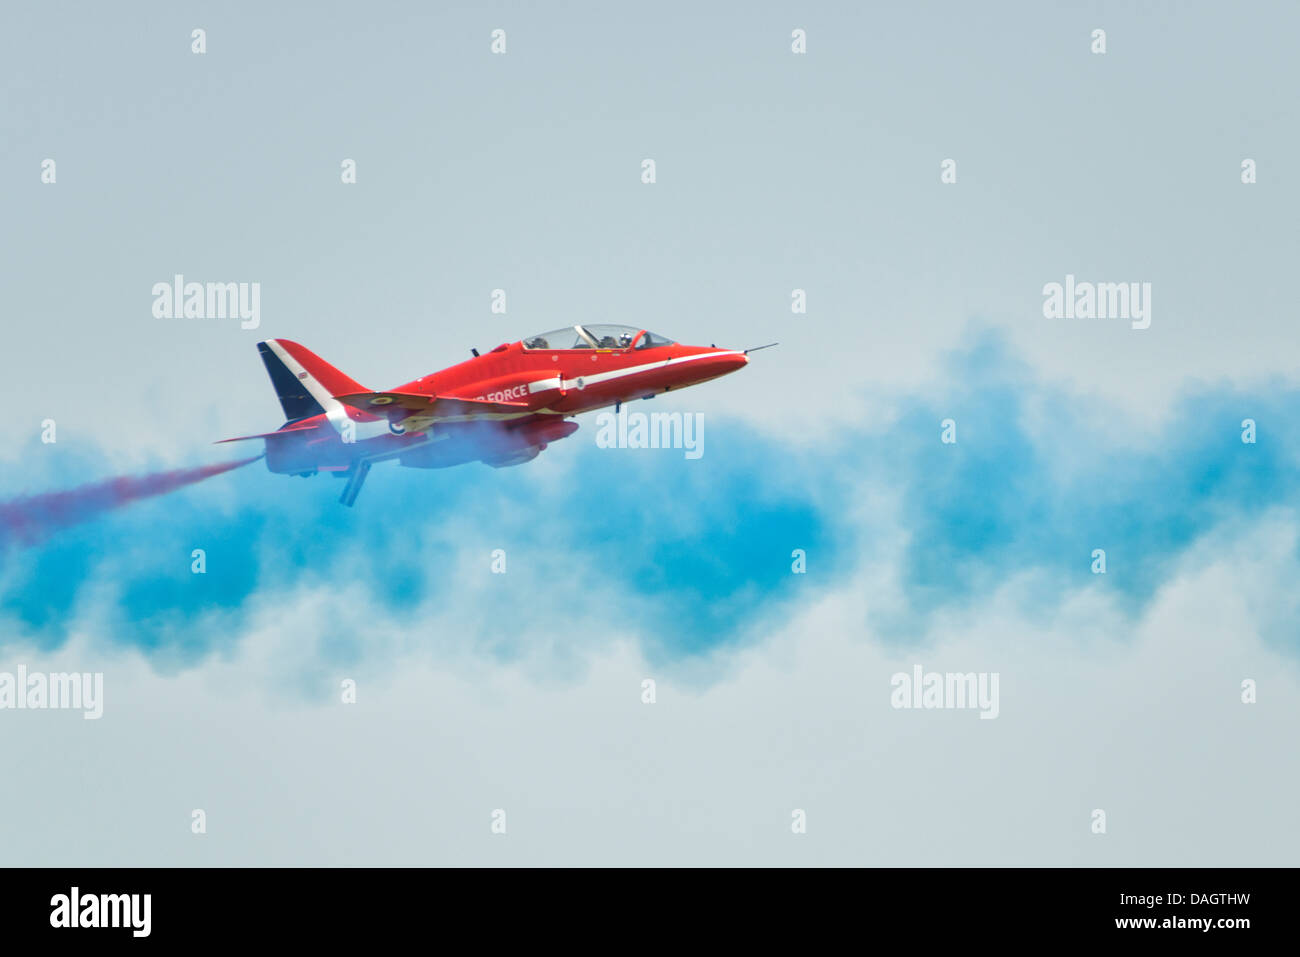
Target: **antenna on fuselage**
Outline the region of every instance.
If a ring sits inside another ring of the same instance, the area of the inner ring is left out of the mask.
[[[471,352],[474,357],[479,357],[480,353],[479,352],[476,348],[471,348]]]

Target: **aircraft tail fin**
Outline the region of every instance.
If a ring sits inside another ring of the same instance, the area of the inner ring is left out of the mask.
[[[288,422],[326,413],[329,409],[338,407],[335,396],[369,391],[367,389],[302,345],[288,339],[273,339],[257,343],[258,349]]]

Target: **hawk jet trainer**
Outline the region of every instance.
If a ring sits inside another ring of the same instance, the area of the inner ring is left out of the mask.
[[[617,325],[576,325],[500,345],[461,363],[382,392],[372,392],[295,341],[272,338],[257,345],[287,420],[278,430],[221,441],[265,440],[267,469],[275,473],[305,475],[329,472],[347,480],[340,502],[353,505],[373,463],[390,460],[412,468],[442,468],[478,461],[497,468],[529,462],[550,444],[578,430],[571,416],[693,385],[736,371],[747,363],[748,351],[684,345],[643,329]]]

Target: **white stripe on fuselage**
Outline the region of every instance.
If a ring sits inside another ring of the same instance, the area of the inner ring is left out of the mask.
[[[534,381],[527,384],[528,392],[533,393],[562,388],[562,377],[558,375],[546,379]]]
[[[581,379],[584,388],[589,385],[668,367],[675,364],[679,364],[696,360],[744,354],[738,350],[705,353],[681,357],[676,357],[621,369],[578,376],[563,381],[562,387],[566,389],[578,387],[577,383]]]
[[[694,360],[744,354],[736,350],[720,351],[676,357],[619,369],[576,376],[570,380],[558,375],[527,383],[527,391],[531,394],[557,390],[584,389],[590,385],[656,370]],[[476,419],[510,419],[551,411],[542,408],[518,413],[485,413],[443,418],[439,418],[435,421],[470,421]],[[476,397],[486,399],[485,394]]]

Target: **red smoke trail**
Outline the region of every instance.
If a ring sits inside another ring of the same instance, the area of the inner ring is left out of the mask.
[[[93,519],[107,512],[138,500],[164,494],[260,460],[261,455],[227,463],[170,471],[135,477],[120,477],[64,491],[22,497],[0,504],[0,546],[14,541],[23,545],[33,544],[59,529]]]

